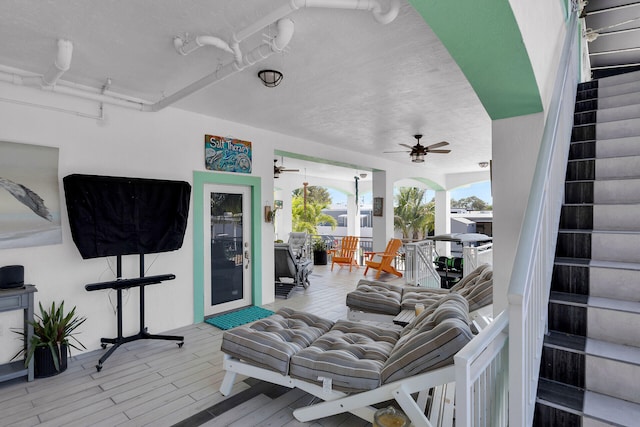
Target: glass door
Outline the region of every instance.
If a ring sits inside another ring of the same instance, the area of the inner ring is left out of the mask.
[[[211,315],[246,306],[251,305],[252,301],[251,289],[251,257],[250,226],[251,222],[250,187],[244,186],[206,184],[204,188],[204,201],[203,205],[205,222],[204,275],[205,282],[204,289],[204,312],[205,316]]]

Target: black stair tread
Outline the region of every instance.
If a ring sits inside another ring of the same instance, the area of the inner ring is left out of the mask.
[[[591,259],[579,258],[559,257],[555,257],[555,264],[564,265],[589,266],[590,264]]]
[[[589,296],[585,295],[570,293],[551,291],[550,294],[549,301],[555,303],[577,305],[582,305],[586,306],[588,302]]]
[[[556,406],[563,406],[572,410],[582,412],[584,400],[584,390],[580,388],[541,378],[538,381],[538,387],[537,398],[540,403],[551,402]]]
[[[562,348],[576,352],[585,352],[587,342],[586,337],[555,331],[550,331],[544,338],[544,345],[558,348]]]

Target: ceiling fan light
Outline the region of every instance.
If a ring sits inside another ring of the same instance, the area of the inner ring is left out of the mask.
[[[424,161],[424,157],[425,157],[423,153],[411,153],[411,158],[412,162],[417,163],[423,163]]]
[[[281,82],[283,78],[283,74],[281,72],[274,70],[265,69],[258,71],[258,75],[261,80],[266,87],[274,87],[278,86]]]

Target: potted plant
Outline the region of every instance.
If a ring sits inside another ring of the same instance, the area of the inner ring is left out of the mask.
[[[322,239],[315,239],[312,247],[313,253],[314,265],[327,265],[327,247],[326,242]]]
[[[24,347],[12,359],[25,355],[25,366],[34,358],[34,376],[40,378],[55,375],[67,369],[67,354],[72,347],[78,350],[87,348],[74,336],[77,334],[76,329],[85,322],[86,317],[80,317],[75,314],[76,306],[69,313],[64,312],[64,300],[56,308],[56,302],[52,303],[50,309],[46,309],[39,303],[40,314],[35,314],[35,320],[30,323],[33,328],[33,334],[26,347],[26,355]],[[13,330],[25,339],[24,330]]]

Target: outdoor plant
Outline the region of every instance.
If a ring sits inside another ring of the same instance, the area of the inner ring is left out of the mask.
[[[315,239],[313,243],[313,251],[316,252],[326,251],[327,249],[327,247],[326,242],[322,239]]]
[[[80,317],[75,314],[76,306],[69,312],[65,314],[63,300],[57,308],[55,302],[52,303],[50,309],[46,310],[40,302],[39,304],[40,314],[35,314],[35,320],[30,323],[33,328],[33,334],[27,346],[25,361],[25,366],[30,362],[35,352],[37,347],[46,347],[50,350],[56,370],[60,371],[60,364],[59,357],[62,353],[62,345],[65,345],[69,350],[73,348],[77,350],[87,349],[76,337],[77,334],[76,329],[86,321],[86,317]],[[12,331],[26,339],[25,332],[21,329],[17,329]],[[10,360],[13,360],[25,353],[24,347]]]

